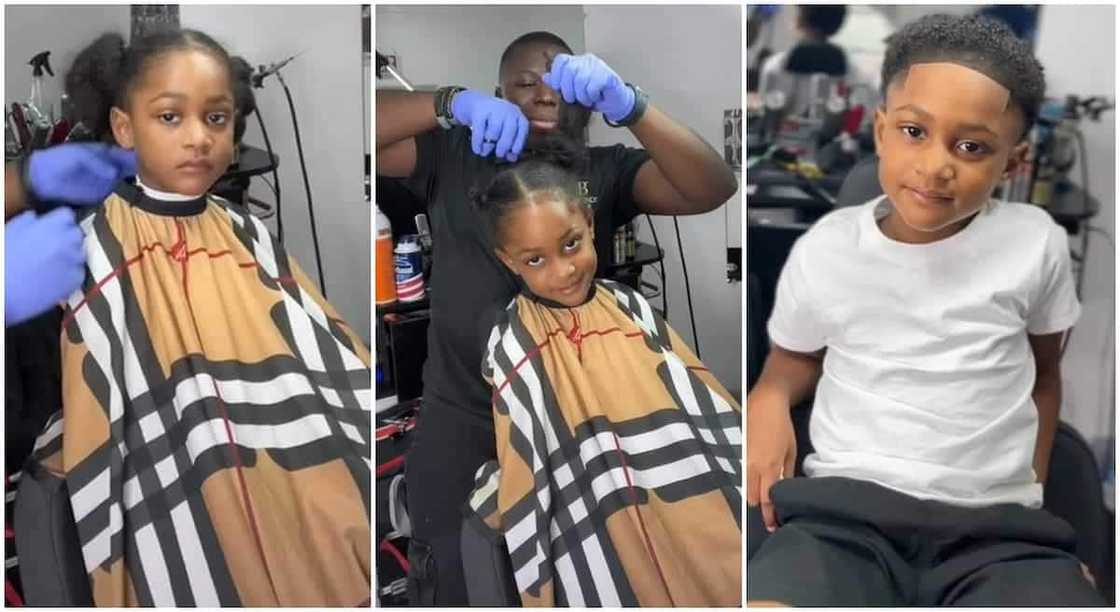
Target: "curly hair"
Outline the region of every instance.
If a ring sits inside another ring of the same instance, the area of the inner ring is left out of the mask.
[[[1026,135],[1036,119],[1045,94],[1045,80],[1043,67],[1035,57],[1027,43],[1015,37],[1009,27],[999,21],[979,15],[959,16],[936,14],[926,16],[908,24],[889,37],[881,74],[881,94],[885,101],[888,89],[894,80],[906,73],[913,64],[931,62],[950,62],[964,66],[984,74],[1009,90],[1011,100],[1023,115],[1024,124],[1021,138]]]
[[[250,85],[251,67],[243,58],[230,56],[222,46],[209,36],[199,31],[187,29],[173,29],[155,32],[126,46],[121,34],[105,33],[80,52],[65,76],[65,90],[72,103],[72,121],[81,121],[99,141],[112,139],[109,119],[110,109],[114,106],[127,109],[128,97],[132,89],[155,59],[171,51],[187,49],[201,50],[209,53],[226,67],[237,111],[234,120],[234,140],[238,143],[245,130],[245,117],[256,108]]]

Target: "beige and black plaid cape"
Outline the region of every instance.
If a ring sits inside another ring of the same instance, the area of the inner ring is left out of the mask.
[[[95,602],[100,606],[237,606],[358,605],[370,601],[370,480],[371,394],[368,350],[257,219],[213,196],[186,203],[156,202],[123,182],[100,210],[81,221],[88,259],[86,281],[66,304],[62,340],[63,406],[37,441],[34,459],[65,479]]]
[[[739,606],[741,599],[742,420],[740,407],[641,295],[624,285],[601,280],[590,302],[574,308],[551,307],[522,295],[516,298],[501,316],[490,337],[483,368],[492,385],[498,459],[480,467],[469,503],[470,518],[504,535],[523,605],[539,606]]]

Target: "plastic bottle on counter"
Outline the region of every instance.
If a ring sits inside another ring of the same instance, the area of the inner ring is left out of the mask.
[[[391,225],[389,220],[375,204],[376,233],[375,250],[375,305],[386,305],[394,303],[398,300],[394,272],[394,252]]]
[[[401,302],[412,302],[422,300],[425,296],[425,289],[422,262],[422,252],[418,235],[401,236],[394,252],[396,283],[397,294]]]

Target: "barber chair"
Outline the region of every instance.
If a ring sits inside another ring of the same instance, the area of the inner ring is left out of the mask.
[[[1115,580],[1114,563],[1115,551],[1113,514],[1104,504],[1101,474],[1095,458],[1084,438],[1068,424],[1060,422],[1054,441],[1047,481],[1044,485],[1044,509],[1066,521],[1074,528],[1077,536],[1076,554],[1095,576],[1098,589],[1111,606],[1115,601]],[[747,346],[757,346],[764,357],[770,346],[765,326],[773,306],[773,293],[778,275],[798,234],[792,228],[759,226],[752,228],[748,240],[767,250],[751,255],[748,277],[758,279],[758,283],[748,283],[748,306],[757,313],[748,313]],[[877,158],[858,164],[841,187],[840,205],[858,205],[881,193],[877,178]],[[813,451],[808,429],[813,402],[811,398],[792,410],[791,415],[798,446],[795,474],[803,477],[802,465],[806,456]],[[763,525],[760,508],[747,508],[747,564],[768,535]],[[760,367],[748,372],[747,389],[753,388],[761,371]]]
[[[860,160],[849,172],[842,184],[836,198],[838,207],[857,206],[883,194],[883,191],[878,178],[878,155],[873,155]]]
[[[19,559],[24,598],[28,606],[67,607],[88,607],[93,605],[93,598],[82,555],[65,480],[53,475],[32,460],[28,460],[24,468],[17,493],[13,522],[16,550]]]
[[[494,532],[476,518],[466,517],[463,522],[460,539],[464,576],[467,588],[469,605],[473,607],[520,607],[521,603],[515,581],[509,552],[504,539],[501,535]]]
[[[787,55],[782,71],[763,75],[760,91],[765,94],[775,91],[782,91],[785,95],[785,106],[783,113],[787,115],[801,115],[806,113],[820,92],[814,90],[815,77],[825,77],[824,86],[843,81],[848,69],[847,56],[840,47],[828,42],[803,42],[794,47]]]

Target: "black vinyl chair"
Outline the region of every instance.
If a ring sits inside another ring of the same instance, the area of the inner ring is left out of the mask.
[[[476,517],[468,516],[464,519],[460,536],[461,552],[469,605],[473,607],[520,607],[521,603],[513,574],[512,563],[504,538],[483,524]]]
[[[855,164],[845,178],[836,197],[837,207],[857,206],[883,194],[883,191],[878,178],[878,155],[872,155],[862,159]]]

